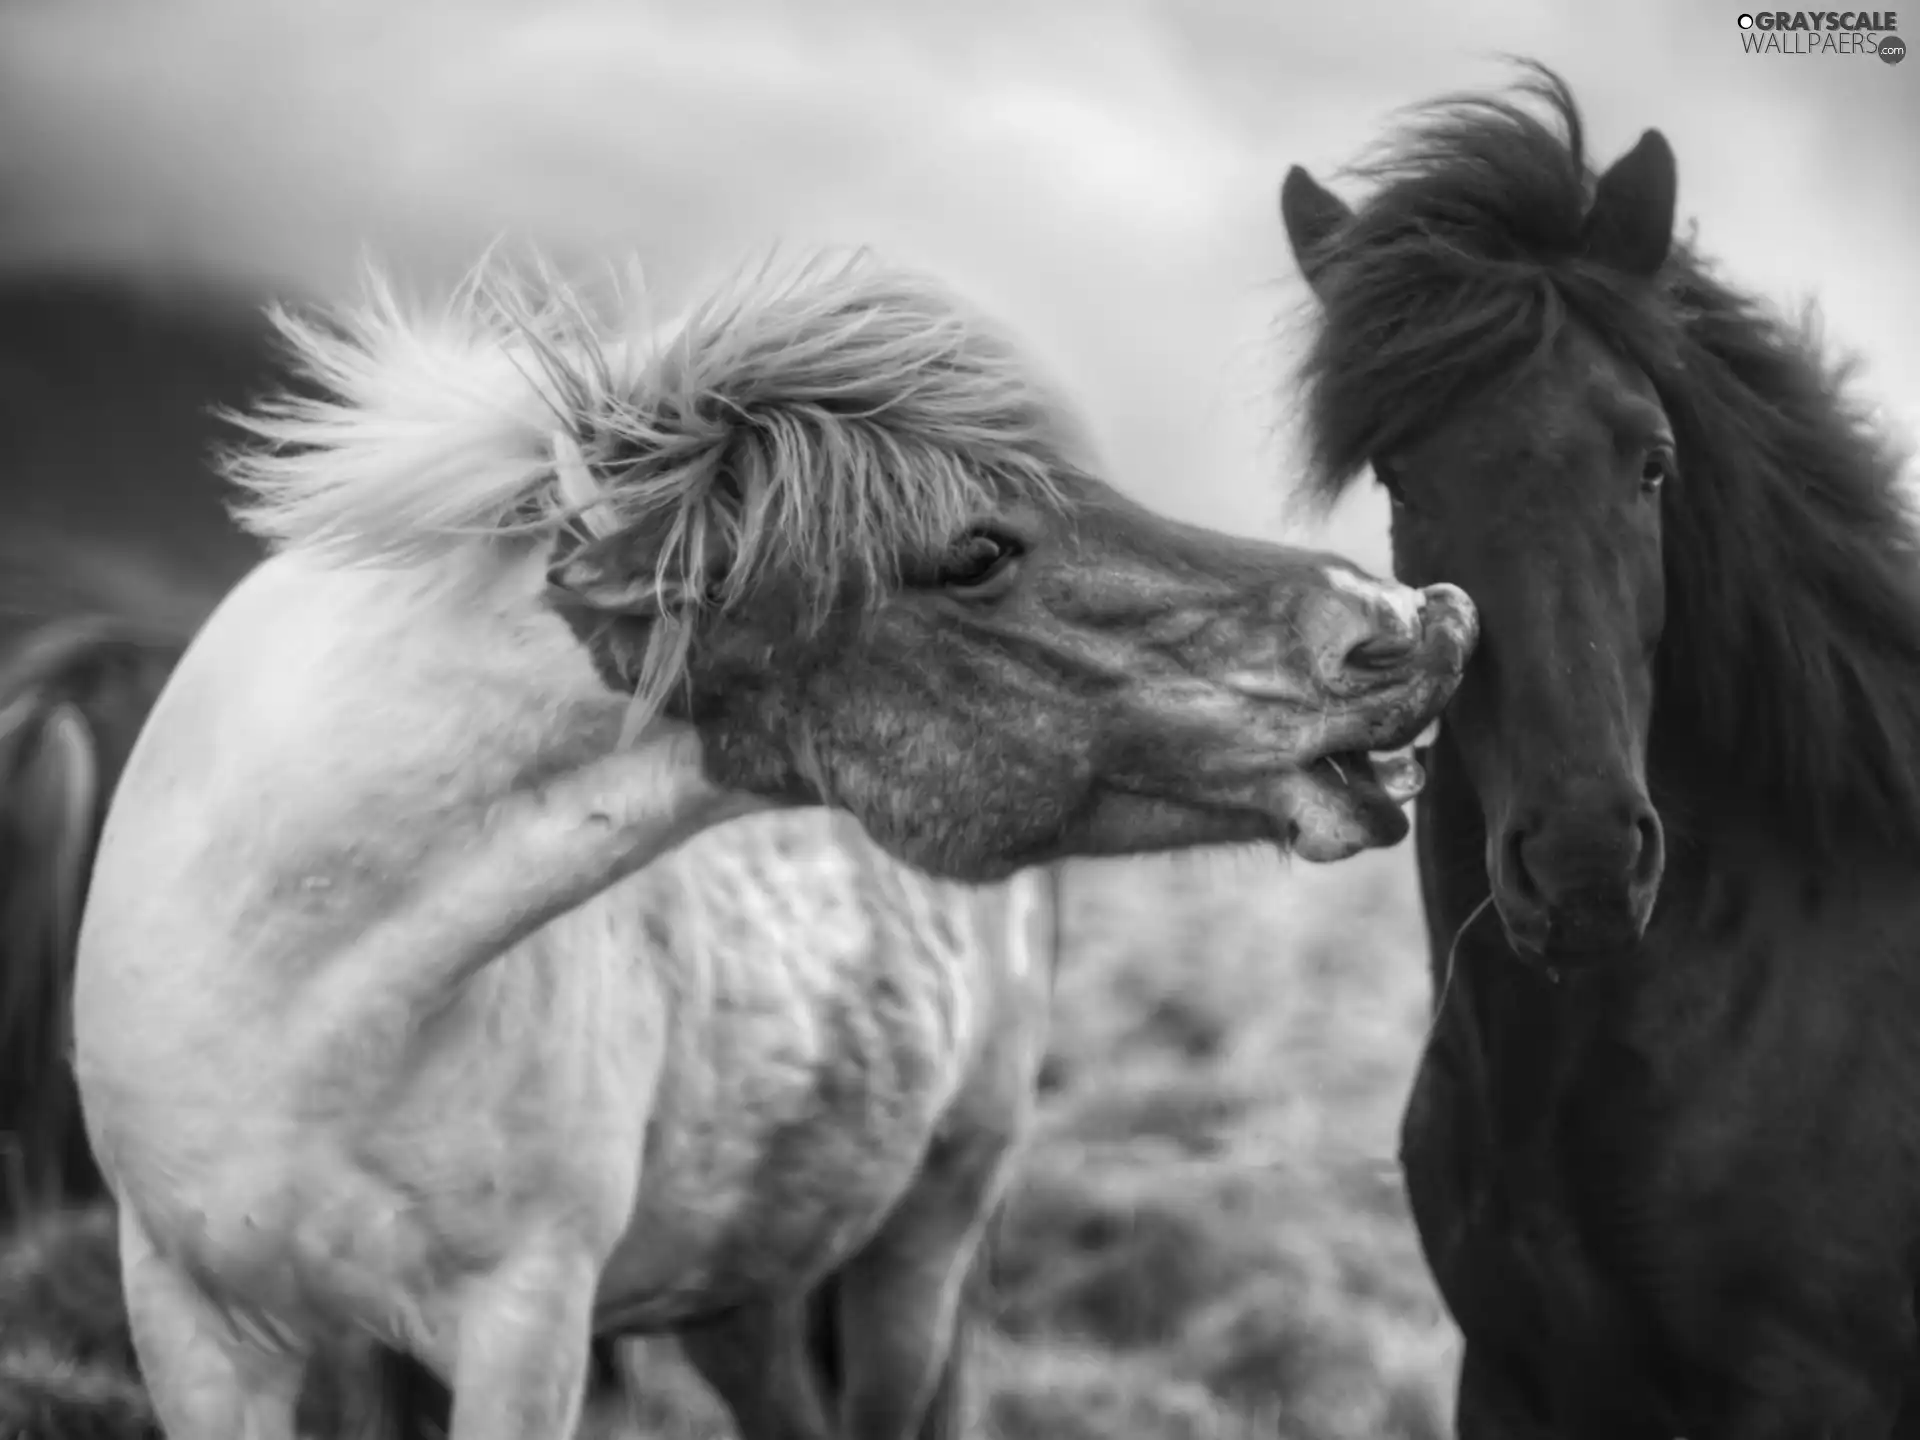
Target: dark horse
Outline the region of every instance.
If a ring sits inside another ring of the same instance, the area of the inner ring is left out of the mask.
[[[1462,1437],[1587,1437],[1633,1440],[1920,1436],[1915,1288],[1920,1278],[1920,553],[1900,493],[1900,458],[1808,333],[1727,284],[1674,231],[1676,163],[1656,130],[1595,178],[1572,97],[1560,78],[1535,66],[1516,96],[1454,98],[1426,110],[1369,174],[1376,191],[1355,211],[1296,167],[1283,187],[1281,213],[1320,320],[1303,374],[1319,495],[1333,497],[1368,465],[1391,496],[1395,568],[1403,582],[1458,582],[1481,608],[1484,640],[1433,746],[1417,841],[1437,993],[1435,1031],[1403,1122],[1403,1165],[1426,1256],[1466,1339],[1456,1421]]]

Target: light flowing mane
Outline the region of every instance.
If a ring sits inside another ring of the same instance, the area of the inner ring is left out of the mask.
[[[717,530],[729,540],[735,563],[718,601],[723,607],[776,567],[823,610],[853,577],[888,584],[902,556],[934,550],[1008,492],[1057,503],[1061,476],[1088,467],[1091,453],[1077,416],[1022,350],[936,280],[877,264],[866,251],[822,252],[746,268],[671,325],[656,328],[637,279],[616,286],[611,304],[595,305],[539,263],[516,271],[487,261],[440,306],[406,305],[376,271],[360,304],[312,318],[277,309],[272,317],[316,395],[284,395],[233,419],[254,442],[227,458],[226,471],[244,492],[235,516],[276,549],[311,552],[331,563],[458,571],[579,524],[601,533],[643,522],[661,527],[660,578],[702,596],[707,538]]]

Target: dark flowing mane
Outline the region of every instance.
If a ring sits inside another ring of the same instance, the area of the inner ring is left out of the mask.
[[[1302,370],[1315,498],[1330,502],[1378,455],[1428,430],[1465,396],[1518,371],[1575,321],[1644,369],[1675,424],[1682,473],[1666,497],[1668,616],[1657,681],[1655,748],[1684,758],[1688,785],[1769,807],[1787,830],[1814,847],[1863,841],[1920,849],[1920,555],[1901,482],[1902,454],[1848,390],[1853,364],[1824,355],[1812,313],[1796,324],[1722,282],[1689,243],[1677,243],[1655,282],[1639,282],[1583,256],[1581,225],[1594,188],[1579,112],[1563,80],[1532,65],[1512,97],[1454,97],[1424,109],[1378,159],[1355,170],[1379,187],[1316,261],[1322,322]]]

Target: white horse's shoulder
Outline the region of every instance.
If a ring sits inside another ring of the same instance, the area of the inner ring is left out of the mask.
[[[982,890],[935,880],[889,857],[844,813],[810,807],[751,816],[708,831],[653,866],[643,879],[646,901],[666,922],[708,927],[713,937],[743,951],[741,961],[757,966],[769,950],[815,972],[822,986],[853,978],[848,967],[864,971],[877,965],[911,969],[947,969],[996,939],[985,930]],[[732,958],[723,952],[713,958],[725,965]]]
[[[1028,931],[1034,881],[1023,875],[1000,885],[977,887],[935,880],[889,857],[847,816],[819,808],[751,816],[708,831],[594,904],[626,912],[651,963],[669,967],[671,988],[692,998],[681,1063],[696,1071],[742,1039],[717,1032],[769,1022],[759,1043],[776,1048],[798,1067],[862,1064],[861,1055],[884,1051],[918,1057],[924,1102],[942,1109],[978,1063],[986,1026],[1028,995],[1031,954]]]
[[[473,812],[571,758],[608,748],[622,708],[602,687],[561,621],[525,604],[462,596],[431,604],[398,590],[408,578],[372,569],[334,569],[293,553],[267,560],[236,587],[196,636],[162,696],[130,761],[117,808],[138,811],[145,844],[167,846],[196,871],[176,878],[227,888],[243,879],[271,891],[260,899],[273,907],[325,908],[332,894],[399,876]],[[499,594],[525,594],[527,586],[502,585]]]

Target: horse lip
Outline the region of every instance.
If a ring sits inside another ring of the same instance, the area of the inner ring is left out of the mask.
[[[1382,733],[1372,733],[1364,721],[1338,728],[1325,743],[1314,746],[1298,763],[1302,770],[1328,757],[1357,753],[1391,753],[1411,749],[1435,722],[1439,706],[1422,707],[1400,720],[1393,728]]]
[[[1534,939],[1518,934],[1503,921],[1502,928],[1510,950],[1519,962],[1556,983],[1562,979],[1602,973],[1632,958],[1639,948],[1639,939],[1628,945],[1604,940],[1593,944],[1571,943],[1550,933],[1542,939]]]
[[[1642,937],[1636,936],[1631,942],[1623,943],[1618,940],[1604,940],[1589,944],[1557,940],[1550,934],[1544,947],[1536,952],[1539,962],[1551,968],[1564,968],[1572,974],[1605,968],[1631,958],[1638,951]]]
[[[1436,626],[1449,630],[1461,638],[1471,647],[1479,638],[1480,622],[1477,608],[1468,593],[1456,586],[1438,585],[1425,590],[1422,614],[1429,628]]]
[[[1183,810],[1195,815],[1248,821],[1263,832],[1253,843],[1271,843],[1284,847],[1290,843],[1290,831],[1295,828],[1289,816],[1269,802],[1269,797],[1262,793],[1258,783],[1273,778],[1274,772],[1267,770],[1240,777],[1238,792],[1221,793],[1210,796],[1175,795],[1155,787],[1115,786],[1118,792]]]
[[[1423,613],[1427,620],[1423,633],[1428,641],[1427,651],[1437,663],[1437,672],[1459,678],[1477,649],[1480,637],[1480,625],[1477,611],[1462,591],[1458,600],[1441,605],[1431,602]]]
[[[1451,690],[1458,682],[1472,648],[1455,627],[1448,626],[1444,642],[1435,644],[1431,632],[1409,651],[1405,662],[1391,669],[1361,670],[1343,676],[1336,682],[1308,683],[1284,670],[1237,670],[1223,676],[1219,684],[1236,695],[1257,702],[1311,704],[1321,703],[1325,697],[1358,701],[1419,686],[1439,684]]]

